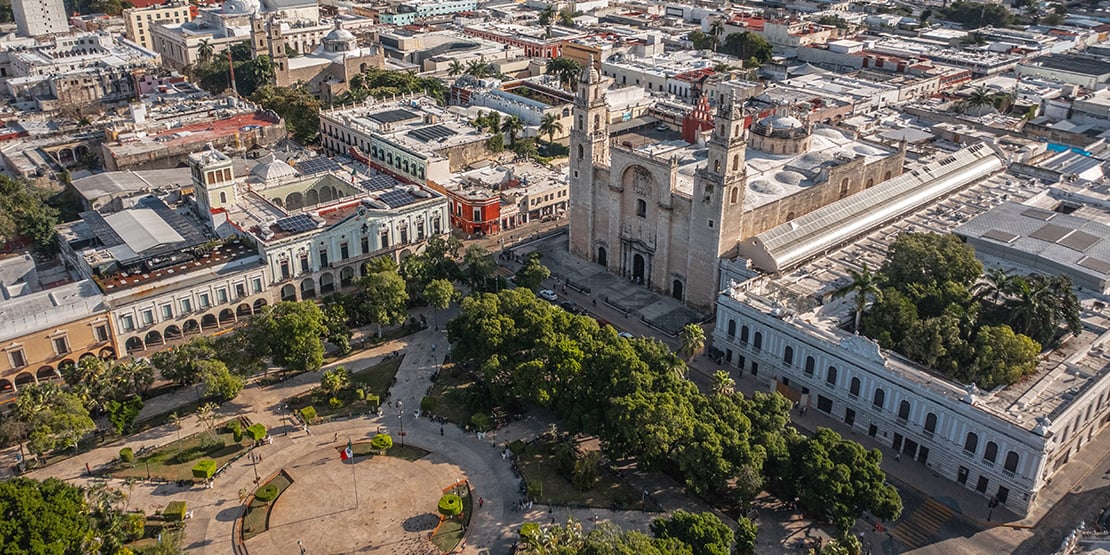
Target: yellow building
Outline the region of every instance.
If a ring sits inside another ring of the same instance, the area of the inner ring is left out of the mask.
[[[134,8],[123,10],[123,16],[126,28],[125,37],[148,50],[153,50],[152,30],[155,25],[185,23],[192,19],[190,7],[187,3],[173,5],[153,6],[145,8]]]
[[[0,324],[0,401],[9,398],[25,385],[60,378],[59,368],[88,356],[115,358],[117,351],[104,297],[93,281],[85,280],[42,289],[41,282],[58,279],[66,280],[65,271],[55,272],[40,276],[30,255],[23,255],[0,261],[0,284],[4,294],[0,304],[0,311],[5,315]]]

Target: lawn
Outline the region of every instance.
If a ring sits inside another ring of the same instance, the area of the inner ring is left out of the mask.
[[[469,423],[471,415],[475,412],[470,407],[470,399],[478,390],[475,382],[467,373],[452,363],[445,363],[442,368],[428,396],[436,400],[435,407],[431,412],[437,416],[441,416],[452,422],[462,425]]]
[[[465,483],[449,491],[460,496],[463,504],[463,512],[455,518],[450,518],[441,522],[434,531],[430,541],[444,553],[454,550],[463,538],[466,529],[469,525],[472,513],[472,501],[468,487]]]
[[[315,408],[318,418],[324,420],[352,415],[369,413],[377,409],[377,404],[372,405],[366,401],[357,400],[353,395],[354,390],[362,389],[367,393],[383,397],[393,382],[404,357],[403,355],[382,362],[372,367],[351,374],[351,385],[348,391],[342,393],[337,397],[346,401],[340,407],[333,407],[329,402],[331,397],[318,387],[298,396],[289,398],[286,403],[294,412],[311,405]]]
[[[276,476],[262,486],[273,484],[278,489],[277,497],[268,502],[263,502],[253,498],[252,499],[243,518],[242,534],[244,541],[268,530],[268,518],[273,506],[280,498],[281,493],[292,484],[292,480],[284,471],[280,471]]]
[[[641,509],[641,493],[620,482],[610,472],[602,470],[597,484],[589,491],[580,491],[558,470],[554,457],[555,444],[549,441],[541,441],[524,447],[518,455],[518,464],[523,477],[530,484],[539,483],[542,489],[539,495],[535,496],[534,501],[542,504],[585,507],[635,509]]]
[[[251,445],[251,440],[246,438],[237,444],[231,433],[218,433],[216,443],[206,448],[202,446],[202,437],[210,433],[205,431],[186,437],[179,441],[175,441],[142,456],[137,456],[134,462],[130,464],[119,462],[105,472],[116,478],[144,478],[149,477],[172,481],[183,480],[193,480],[192,468],[201,459],[215,459],[218,468],[237,455],[245,451]],[[178,453],[186,452],[185,460],[179,460]],[[216,430],[224,430],[224,424],[219,425]]]
[[[386,451],[386,456],[395,457],[410,461],[414,461],[426,456],[429,452],[423,449],[411,446],[402,446],[396,442],[391,448]],[[373,456],[378,456],[378,451],[374,449],[369,442],[352,443],[352,449],[354,456],[358,457]],[[342,452],[346,446],[337,447],[337,452]]]

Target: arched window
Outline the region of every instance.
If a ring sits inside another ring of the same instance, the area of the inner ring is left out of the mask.
[[[738,199],[738,195],[739,187],[733,187],[730,194],[730,201],[731,205],[736,203]]]
[[[739,171],[740,169],[740,159],[739,154],[734,154],[733,158],[732,167],[732,171]]]
[[[970,453],[975,453],[977,449],[978,441],[978,435],[972,432],[968,432],[965,439],[964,450]]]
[[[1006,456],[1004,464],[1004,470],[1010,473],[1015,473],[1019,462],[1019,457],[1017,453],[1013,451],[1009,451]]]
[[[876,408],[881,410],[883,408],[885,400],[885,392],[882,388],[877,388],[874,393],[873,398],[873,406]]]
[[[646,217],[646,201],[642,199],[636,199],[636,212],[637,216],[644,218]]]
[[[220,195],[220,202],[223,203],[227,203],[227,201],[226,192],[222,192],[221,190]]]
[[[784,364],[788,365],[788,366],[792,364],[793,360],[794,354],[793,348],[790,346],[786,346],[784,350],[784,354],[783,358]]]
[[[577,147],[578,159],[582,160],[584,156],[584,150],[583,145],[579,144]]]
[[[815,359],[811,356],[807,356],[805,364],[804,369],[805,374],[812,376],[814,372],[815,366]]]
[[[583,118],[580,114],[578,117],[578,127],[579,129],[583,129],[584,121],[583,123]]]
[[[761,332],[756,331],[754,335],[753,342],[753,348],[757,351],[761,349],[762,345],[762,336]]]
[[[844,178],[841,183],[839,193],[839,198],[843,199],[848,195],[849,185],[849,178]]]
[[[986,445],[983,456],[984,461],[991,463],[996,462],[998,451],[998,446],[994,441],[989,441]]]
[[[718,172],[719,174],[721,167],[721,165],[719,160],[715,160],[714,163],[714,172]]]
[[[597,131],[601,126],[600,120],[600,116],[599,114],[595,114],[594,116],[593,127],[592,131]]]
[[[891,173],[890,171],[886,171],[884,174],[883,180],[885,181],[890,179],[891,177]]]
[[[745,325],[741,327],[740,338],[740,342],[744,344],[748,344],[749,336],[750,332],[748,327]]]
[[[924,430],[930,436],[935,433],[937,422],[937,417],[933,412],[929,412],[926,417],[925,421]]]
[[[829,366],[827,370],[826,381],[827,384],[834,385],[836,384],[838,375],[838,370],[833,366]]]
[[[909,402],[905,400],[901,400],[899,404],[898,415],[898,420],[905,422],[909,417],[911,407]]]
[[[727,335],[730,337],[734,337],[736,332],[736,324],[735,320],[729,319],[727,326]]]
[[[849,394],[854,397],[858,397],[861,386],[860,380],[856,377],[852,377],[851,382],[850,380]]]

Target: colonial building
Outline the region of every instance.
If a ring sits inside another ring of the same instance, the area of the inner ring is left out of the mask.
[[[179,24],[189,22],[192,18],[192,7],[186,3],[161,5],[144,8],[130,8],[122,11],[126,29],[126,37],[137,44],[148,50],[154,51],[153,31],[154,27],[164,24]]]
[[[610,137],[606,91],[607,82],[590,63],[582,72],[575,103],[571,139],[570,183],[571,199],[570,249],[573,254],[605,266],[614,273],[697,306],[708,307],[714,302],[718,288],[717,258],[734,253],[739,241],[804,215],[823,206],[901,174],[904,153],[853,140],[833,128],[817,127],[786,113],[777,113],[755,122],[740,108],[738,95],[730,90],[714,98],[717,107],[710,121],[687,120],[685,125],[703,129],[712,125],[712,132],[686,131],[697,140],[692,144],[673,132]],[[705,108],[697,112],[709,118]]]

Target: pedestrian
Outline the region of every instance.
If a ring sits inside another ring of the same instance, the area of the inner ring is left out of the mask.
[[[592,301],[592,304],[595,308],[597,305],[597,300],[595,297]]]
[[[896,462],[900,461],[900,453],[896,453],[894,459]]]
[[[479,508],[482,508],[484,504],[484,498],[480,497],[479,500]]]
[[[333,442],[338,442],[338,435],[337,431],[334,435],[333,440]]]
[[[437,347],[437,344],[433,344],[432,347],[432,351],[435,352]]]
[[[441,424],[440,431],[441,436],[445,435],[444,434],[444,428]]]

